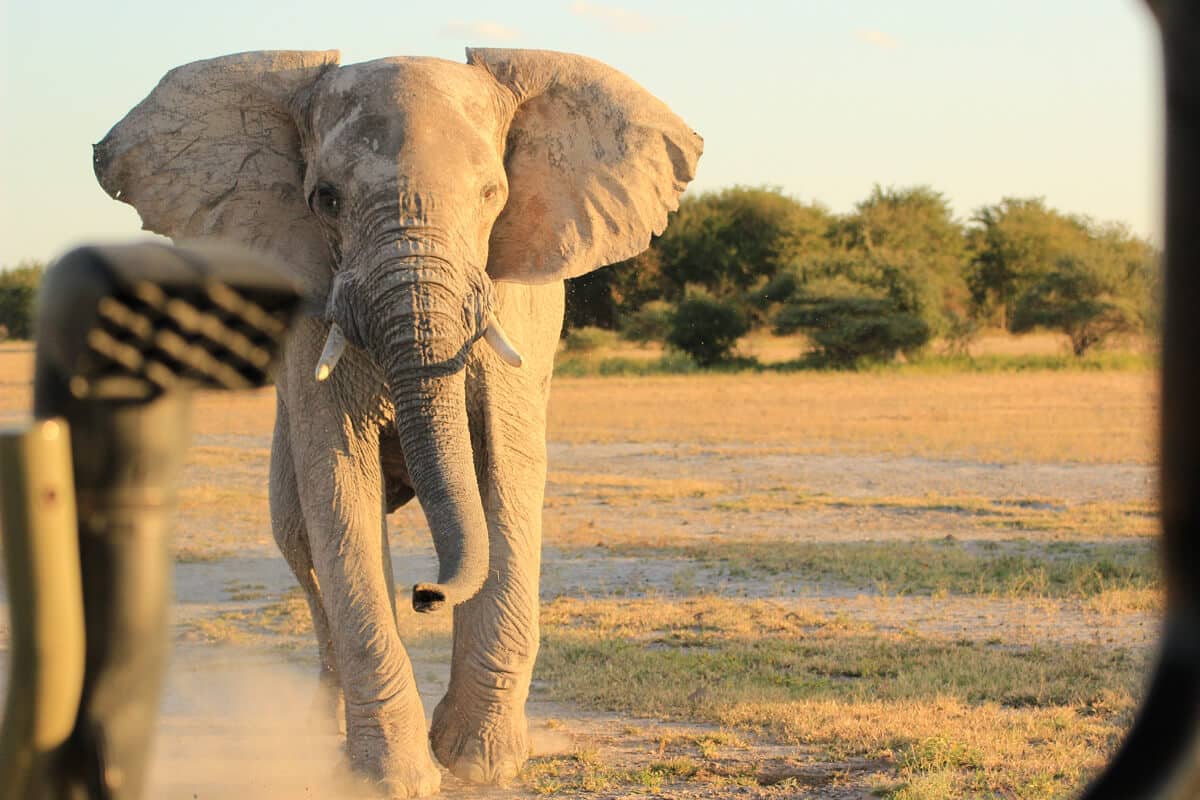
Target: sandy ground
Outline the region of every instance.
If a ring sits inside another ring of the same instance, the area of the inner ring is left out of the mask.
[[[610,475],[647,481],[700,477],[742,495],[780,484],[812,492],[836,491],[847,497],[936,493],[1022,497],[1035,494],[1070,502],[1145,498],[1153,492],[1153,470],[1137,465],[991,465],[927,460],[789,455],[746,456],[737,447],[698,449],[680,445],[568,445],[551,443],[552,464],[542,586],[542,598],[718,594],[772,599],[787,607],[870,620],[882,630],[916,630],[929,637],[996,639],[1015,644],[1070,641],[1152,646],[1159,631],[1153,614],[1101,614],[1067,601],[887,596],[862,588],[730,576],[715,568],[673,558],[626,557],[600,548],[555,545],[564,530],[590,524],[600,529],[628,523],[629,507],[611,504],[618,495],[572,496],[572,475]],[[273,547],[260,536],[227,557],[176,564],[172,636],[174,649],[163,704],[148,798],[204,800],[368,797],[342,771],[339,735],[314,714],[315,651],[306,639],[259,639],[240,645],[212,644],[197,637],[195,623],[232,610],[252,610],[291,591],[295,581]],[[666,530],[701,537],[747,533],[836,541],[869,527],[875,537],[971,533],[956,516],[854,510],[804,512],[714,513],[700,502],[641,498],[636,518],[649,536]],[[687,726],[585,711],[551,701],[546,688],[535,683],[529,707],[536,756],[592,750],[607,762],[634,765],[659,759],[661,741]],[[793,790],[801,779],[817,786],[849,765],[820,765],[797,749],[759,745],[728,755],[753,764],[765,774],[763,787],[674,788],[671,796],[778,795],[787,791],[772,788],[770,775],[787,776]],[[434,558],[416,507],[408,507],[392,516],[394,570],[400,587],[435,573]],[[411,648],[416,675],[429,711],[439,698],[448,678],[448,645],[436,636]],[[515,797],[527,792],[468,788],[447,776],[445,793],[455,796]],[[866,786],[826,786],[817,797],[867,797]],[[231,446],[231,437],[200,435],[196,446]],[[235,444],[257,450],[267,445],[260,437],[244,437]],[[239,599],[253,586],[252,599]]]
[[[882,629],[915,630],[928,637],[998,639],[1014,644],[1070,641],[1152,646],[1159,630],[1151,613],[1101,614],[1069,601],[885,596],[871,590],[729,576],[718,569],[672,558],[625,557],[599,548],[554,545],[565,529],[589,523],[600,529],[629,522],[629,509],[602,495],[565,504],[572,474],[604,474],[648,480],[697,476],[743,493],[778,484],[851,496],[918,494],[930,491],[1010,497],[1050,496],[1066,502],[1145,498],[1153,492],[1153,470],[1137,465],[993,465],[913,459],[769,455],[746,457],[735,448],[703,450],[673,445],[551,445],[552,477],[541,596],[671,596],[706,593],[774,599],[782,606],[870,620]],[[290,590],[294,581],[271,545],[255,544],[219,561],[182,563],[176,566],[175,653],[165,696],[151,796],[182,799],[360,797],[339,768],[339,737],[314,721],[315,655],[307,641],[259,641],[239,647],[197,642],[192,623],[232,609],[251,609]],[[719,513],[666,499],[639,504],[637,518],[647,532],[685,530],[698,537],[755,531],[818,540],[838,540],[869,526],[873,536],[974,535],[954,516],[879,511]],[[593,749],[607,762],[635,765],[660,758],[660,742],[682,726],[590,712],[550,701],[546,688],[535,683],[529,708],[536,756]],[[869,797],[866,785],[827,786],[830,775],[853,765],[820,765],[796,749],[762,745],[730,754],[760,767],[768,784],[757,789],[674,787],[670,796],[778,795],[787,791],[772,788],[768,773],[791,777],[789,785],[824,785],[821,797]],[[392,517],[393,559],[398,585],[403,586],[434,573],[434,561],[416,508],[405,508]],[[430,711],[448,678],[448,646],[436,637],[412,648],[415,673]],[[453,796],[514,797],[526,792],[472,789],[447,777],[445,791]],[[263,600],[230,599],[251,585]],[[198,445],[230,444],[229,438],[200,438]],[[864,775],[878,765],[863,764]]]

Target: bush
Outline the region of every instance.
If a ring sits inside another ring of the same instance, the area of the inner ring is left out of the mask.
[[[653,341],[662,342],[666,340],[670,332],[675,309],[667,302],[659,300],[649,302],[622,320],[620,332],[622,337],[630,341],[643,344]]]
[[[33,334],[33,321],[36,292],[44,269],[40,264],[22,263],[16,267],[0,272],[0,326],[6,329],[6,338],[21,339],[30,339]]]
[[[737,304],[702,293],[693,293],[680,302],[672,318],[666,343],[691,356],[700,366],[707,367],[728,359],[737,340],[749,331],[749,322],[745,314]]]
[[[617,340],[617,334],[613,331],[595,327],[581,327],[569,331],[564,338],[564,349],[569,352],[577,354],[591,353],[597,350],[614,345]]]
[[[819,348],[816,359],[830,366],[851,367],[863,361],[888,361],[894,358],[897,352],[914,353],[928,342],[932,334],[929,325],[915,313],[898,310],[893,302],[888,299],[861,297],[797,299],[782,307],[776,316],[775,333],[789,334],[802,329]]]

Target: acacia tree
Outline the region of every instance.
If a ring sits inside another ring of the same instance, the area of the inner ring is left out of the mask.
[[[671,300],[681,300],[689,286],[699,286],[718,297],[734,297],[764,283],[779,272],[794,265],[800,257],[829,249],[826,237],[830,219],[829,211],[818,205],[808,205],[782,194],[779,189],[735,187],[683,198],[679,210],[655,245],[661,258],[663,274],[671,285]]]
[[[921,316],[932,335],[944,334],[968,311],[969,293],[963,276],[966,246],[963,226],[955,219],[944,195],[927,186],[881,188],[877,183],[867,198],[856,205],[854,212],[835,223],[831,235],[840,250],[860,254],[858,272],[873,271],[878,276],[866,283],[885,288],[899,310]]]
[[[566,328],[588,325],[615,328],[652,300],[680,303],[692,289],[741,305],[743,313],[757,321],[757,309],[745,301],[782,270],[792,268],[800,258],[828,250],[829,211],[818,205],[804,204],[781,193],[777,188],[732,187],[715,192],[684,196],[663,234],[652,241],[650,249],[634,258],[568,282]]]
[[[955,315],[965,315],[969,296],[962,276],[965,247],[962,226],[954,219],[945,197],[927,186],[884,189],[877,185],[852,213],[834,221],[830,229],[831,251],[803,259],[794,274],[781,276],[768,285],[765,296],[782,302],[774,317],[775,332],[784,334],[803,329],[818,347],[817,360],[845,366],[863,360],[891,360],[898,352],[915,353],[935,335],[952,329]]]
[[[1007,197],[998,204],[980,207],[971,218],[975,226],[969,233],[970,260],[967,278],[975,311],[981,316],[993,318],[1000,327],[1011,329],[1010,320],[1014,303],[1044,279],[1055,265],[1064,257],[1077,255],[1086,249],[1090,237],[1088,221],[1081,217],[1064,214],[1048,207],[1042,198],[1017,198]]]
[[[1060,255],[1044,274],[1025,290],[1015,302],[1010,329],[1019,333],[1038,327],[1060,330],[1069,336],[1075,356],[1081,356],[1113,335],[1140,332],[1151,322],[1156,306],[1153,295],[1158,257],[1153,248],[1146,242],[1131,236],[1122,227],[1112,227],[1092,232],[1086,244],[1073,252]]]

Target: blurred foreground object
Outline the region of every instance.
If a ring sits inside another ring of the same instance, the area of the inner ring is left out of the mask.
[[[66,255],[47,271],[39,293],[32,427],[0,437],[3,531],[13,630],[12,669],[0,743],[0,798],[140,798],[168,648],[167,615],[171,592],[169,537],[176,481],[190,434],[190,392],[194,389],[237,389],[263,386],[303,296],[294,281],[253,254],[225,247],[177,248],[158,244],[81,248]]]
[[[1166,96],[1166,212],[1164,268],[1165,297],[1162,372],[1161,452],[1162,560],[1167,579],[1167,618],[1157,668],[1144,704],[1125,743],[1105,771],[1085,795],[1087,800],[1188,799],[1200,797],[1200,4],[1190,0],[1150,0],[1162,34]]]
[[[9,688],[0,741],[0,796],[11,798],[37,797],[29,783],[37,776],[45,777],[45,756],[61,747],[74,727],[83,680],[84,662],[83,606],[69,440],[65,424],[59,419],[34,423],[28,430],[0,433],[0,512],[11,623]]]

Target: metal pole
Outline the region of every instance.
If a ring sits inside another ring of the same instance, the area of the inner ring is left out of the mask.
[[[60,410],[71,418],[78,512],[78,557],[81,564],[86,646],[86,671],[70,746],[53,777],[53,797],[79,799],[90,798],[141,798],[169,650],[168,617],[172,593],[171,528],[176,496],[174,488],[189,437],[190,393],[176,390],[147,403],[68,403]]]
[[[74,725],[84,677],[84,630],[79,557],[76,541],[76,507],[72,476],[69,428],[62,419],[38,421],[26,430],[0,433],[0,511],[11,618],[10,686],[21,688],[8,694],[0,738],[0,800],[28,800],[42,796],[55,760],[61,757]]]

